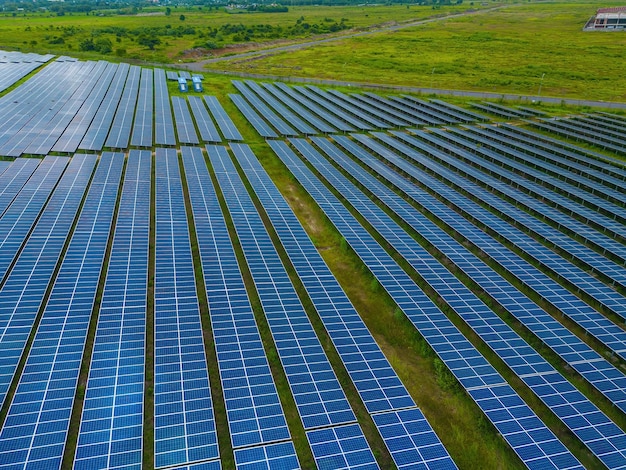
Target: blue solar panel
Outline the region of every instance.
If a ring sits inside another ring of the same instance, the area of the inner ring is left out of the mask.
[[[136,104],[134,122],[132,130],[131,145],[142,147],[151,147],[153,144],[154,93],[153,88],[153,69],[142,68],[140,82],[139,93]]]
[[[237,448],[290,439],[290,434],[254,316],[222,213],[203,158],[201,149],[183,147],[183,160],[187,177],[202,264],[214,339],[224,396],[232,446]]]
[[[13,200],[36,169],[41,160],[37,159],[17,158],[5,171],[0,177],[0,216],[2,216]]]
[[[129,64],[110,64],[105,72],[97,81],[92,91],[67,127],[54,145],[51,150],[55,152],[75,152],[85,136],[87,131],[99,110],[107,108],[110,104],[106,100],[110,100],[116,89],[121,93],[121,88],[128,72]],[[108,128],[110,121],[105,124],[101,121],[103,116],[101,113],[97,122],[96,122],[99,127],[99,132],[103,134],[108,133]],[[117,100],[114,105],[117,106]],[[119,100],[119,93],[117,97]],[[112,112],[110,116],[112,119]]]
[[[217,172],[236,231],[249,267],[282,364],[305,429],[354,422],[356,418],[335,375],[332,367],[321,345],[276,250],[250,197],[246,197],[245,187],[224,147],[208,147],[209,155]]]
[[[60,467],[72,411],[85,343],[114,212],[116,199],[124,161],[124,154],[104,153],[101,158],[74,232],[41,319],[19,382],[0,434],[0,466],[17,466],[53,469]]]
[[[515,174],[481,158],[463,149],[465,141],[454,134],[446,133],[437,129],[432,129],[432,133],[416,132],[417,136],[436,144],[444,139],[453,143],[444,143],[444,147],[454,155],[456,159],[464,159],[476,165],[481,171],[473,171],[477,173],[486,172],[491,175],[497,175],[499,179],[520,188],[532,196],[526,196],[524,200],[533,207],[542,207],[545,203],[539,203],[536,199],[549,201],[567,215],[561,214],[561,219],[568,219],[570,214],[576,215],[582,218],[586,223],[590,223],[600,230],[609,231],[615,236],[626,237],[626,229],[623,224],[626,220],[621,209],[613,204],[599,197],[591,195],[585,195],[583,191],[572,188],[567,195],[562,195],[537,183],[520,177]],[[556,181],[556,185],[560,188],[571,187],[566,183]],[[488,150],[482,150],[486,154],[494,154],[496,158],[500,158],[497,154]],[[522,191],[510,189],[507,193],[523,193]],[[470,144],[471,149],[477,148],[475,144]],[[542,214],[543,210],[540,209],[536,211]],[[432,137],[434,133],[438,137]],[[585,207],[589,204],[593,207]],[[583,204],[575,201],[582,201]]]
[[[169,96],[164,69],[154,69],[154,82],[155,104],[154,108],[155,130],[155,143],[158,145],[165,145],[172,146],[176,145],[176,139]]]
[[[277,138],[278,136],[276,133],[265,121],[245,100],[241,95],[233,94],[229,94],[229,97],[235,105],[248,121],[261,136],[265,138]]]
[[[311,112],[315,116],[317,116],[330,124],[338,130],[346,132],[355,131],[354,127],[317,104],[312,100],[302,94],[297,92],[294,88],[290,87],[283,83],[275,82],[274,86],[291,99]]]
[[[311,431],[306,432],[316,464],[319,469],[356,470],[377,470],[379,467],[358,423],[349,425]]]
[[[29,233],[36,220],[68,163],[68,159],[63,157],[46,157],[40,164],[29,180],[28,180],[0,220],[0,282],[4,279],[10,266]]]
[[[322,105],[361,130],[382,129],[391,127],[379,119],[369,115],[356,107],[339,100],[331,93],[309,84],[306,88],[298,87],[294,87],[300,92],[304,94],[305,90],[313,92],[306,95],[315,100],[318,104]]]
[[[284,143],[271,140],[270,145],[317,202],[346,240],[373,273],[381,284],[463,386],[474,399],[512,448],[527,465],[532,467],[539,456],[526,454],[526,449],[530,442],[539,449],[543,460],[558,468],[582,468],[577,460],[522,400],[496,371],[412,280],[330,192],[302,163]],[[504,400],[494,409],[483,407],[479,400],[482,393],[503,397],[511,397],[515,400]]]
[[[198,137],[196,133],[191,115],[185,99],[180,97],[172,97],[172,101],[178,137],[179,142],[183,144],[198,144],[199,142]]]
[[[245,449],[237,449],[234,451],[236,470],[295,470],[300,468],[293,444],[290,442],[272,444]]]
[[[281,135],[292,136],[299,135],[291,126],[291,121],[289,124],[268,107],[266,104],[243,83],[235,80],[231,82],[243,96],[262,120],[270,123]],[[238,107],[242,106],[241,100],[237,100],[235,103]],[[246,116],[246,117],[250,119],[248,115],[253,116],[249,111]],[[259,123],[252,125],[261,127]],[[260,134],[265,137],[271,137],[271,136]]]
[[[82,416],[73,469],[80,470],[141,468],[142,456],[145,343],[150,215],[150,196],[151,152],[134,150],[129,153],[116,227],[99,315],[85,395]]]
[[[302,120],[302,118],[278,101],[256,82],[246,81],[245,85],[275,110],[279,116],[295,128],[300,133],[305,135],[318,133],[318,131]]]
[[[291,109],[316,128],[319,132],[328,133],[336,132],[335,128],[307,110],[304,106],[300,105],[297,101],[291,98],[274,84],[268,83],[262,83],[261,85],[275,98],[280,102]]]
[[[372,418],[388,446],[395,463],[399,470],[406,470],[418,467],[444,470],[457,468],[439,439],[420,410],[416,409],[393,411],[373,415]]]
[[[128,77],[125,84],[123,93],[116,111],[109,135],[102,137],[102,143],[106,137],[106,146],[112,148],[127,148],[129,143],[135,110],[138,98],[141,68],[137,66],[131,66],[129,72]],[[100,141],[98,144],[101,147]]]
[[[248,147],[244,145],[234,145],[233,150],[274,226],[291,261],[302,281],[342,359],[346,364],[354,384],[375,419],[375,412],[406,408],[419,412],[410,396],[383,356],[345,294],[317,251],[287,203],[281,195]],[[424,418],[423,423],[438,441],[439,449],[455,467],[447,453]],[[363,351],[369,351],[355,361],[355,345]],[[353,335],[356,343],[346,342],[346,329]],[[419,442],[415,442],[412,449],[414,456],[419,456]],[[392,444],[383,433],[383,438],[392,453]],[[406,465],[410,463],[409,456],[405,455]],[[416,464],[424,459],[412,461]],[[428,447],[434,445],[430,440]]]
[[[542,272],[477,228],[446,206],[429,197],[412,183],[403,179],[346,137],[336,137],[337,141],[357,158],[394,184],[406,194],[482,250],[503,267],[560,309],[583,328],[618,354],[623,354],[626,333]],[[496,277],[485,275],[491,270],[479,267],[467,273],[523,324],[540,338],[569,364],[620,408],[626,407],[626,377],[611,364],[585,344],[551,316],[515,289],[507,288],[507,282]],[[535,250],[548,250],[533,239],[511,227],[507,230],[507,224],[473,202],[388,151],[379,144],[367,139],[361,141],[384,158],[446,199],[475,219],[484,222],[497,233],[513,241],[526,250],[531,247]],[[315,143],[334,158],[338,150],[323,139],[314,139]],[[464,271],[471,268],[463,262]]]
[[[84,191],[88,185],[96,160],[96,156],[82,156],[71,161],[31,234],[0,292],[0,347],[3,357],[3,366],[0,370],[0,403],[4,402],[6,395],[50,280],[82,199]]]
[[[305,141],[295,138],[292,142],[326,177],[359,212],[466,323],[549,408],[557,398],[563,406],[551,406],[552,410],[589,449],[596,456],[607,465],[626,466],[626,452],[622,454],[620,450],[622,441],[626,446],[626,435],[605,415],[585,397],[468,288],[443,266],[377,206],[328,163]],[[362,168],[338,152],[334,152],[333,159],[411,227],[490,294],[500,301],[505,293],[505,306],[511,313],[528,308],[529,299],[524,303],[519,300],[523,295],[458,242]],[[575,418],[594,415],[593,421],[572,423]],[[596,354],[595,360],[602,358]],[[555,385],[550,388],[547,383]]]
[[[623,270],[616,264],[599,255],[592,250],[509,203],[492,194],[483,188],[434,162],[420,153],[414,152],[411,148],[401,144],[385,135],[375,135],[387,144],[396,148],[456,186],[468,191],[486,204],[509,217],[517,223],[541,237],[542,240],[549,240],[562,250],[591,265],[600,271],[624,280]],[[621,296],[606,287],[570,262],[566,261],[538,243],[532,243],[533,249],[528,251],[525,244],[519,244],[519,248],[525,251],[553,271],[567,279],[572,276],[577,287],[595,297],[596,292],[601,292],[597,297],[598,301],[624,318],[626,318],[626,309]],[[405,134],[397,133],[397,137],[419,148],[430,156],[447,162],[446,156],[439,151]],[[557,212],[558,220],[561,225],[567,225],[569,221],[562,218],[573,220],[544,205],[543,210],[544,215],[551,210]],[[528,197],[518,191],[515,195],[519,203],[524,202]],[[499,188],[505,189],[495,180],[489,178],[485,181]],[[592,231],[586,230],[577,232],[590,237]]]
[[[201,322],[187,219],[176,150],[156,148],[156,245],[154,312],[154,425],[155,467],[159,468],[218,458],[219,454]]]
[[[336,98],[336,103],[339,103],[343,106],[347,106],[361,117],[366,116],[375,119],[378,123],[382,124],[381,128],[396,127],[405,127],[411,124],[396,110],[383,110],[376,102],[372,103],[364,100],[359,100],[336,90],[331,89],[327,91],[328,95]]]
[[[204,95],[204,99],[211,113],[215,119],[225,139],[228,140],[241,141],[243,138],[233,122],[224,109],[216,97]]]
[[[124,84],[131,68],[128,64],[119,64],[116,75],[101,105],[98,107],[95,115],[79,144],[74,149],[78,148],[86,150],[102,150],[106,138],[110,129],[124,89]]]
[[[200,97],[193,96],[189,96],[188,100],[192,110],[202,141],[207,142],[221,142],[222,140],[216,127]]]

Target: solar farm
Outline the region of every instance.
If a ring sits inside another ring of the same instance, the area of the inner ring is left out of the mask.
[[[214,96],[210,81],[185,72],[33,54],[1,53],[0,64],[0,274],[0,469],[161,469],[165,470],[268,469],[463,469],[446,445],[448,435],[428,417],[319,248],[307,219],[302,221],[258,154],[260,144],[311,200],[375,284],[375,291],[397,306],[397,318],[421,338],[521,467],[532,469],[626,468],[626,298],[626,116],[599,111],[554,117],[535,107],[482,101],[461,106],[437,99],[360,91],[348,93],[308,85],[232,80],[232,93]],[[478,425],[464,431],[479,440],[483,431]]]

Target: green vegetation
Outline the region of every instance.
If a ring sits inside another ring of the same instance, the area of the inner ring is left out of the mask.
[[[623,72],[623,52],[626,45],[626,34],[583,32],[582,27],[598,7],[597,3],[534,3],[508,7],[495,11],[453,18],[407,29],[342,40],[296,51],[280,52],[262,58],[235,60],[214,65],[223,70],[287,76],[312,77],[353,82],[379,83],[434,88],[503,92],[537,95],[541,86],[541,95],[617,101],[626,100],[626,77]]]
[[[7,11],[0,19],[0,49],[31,51],[46,53],[69,54],[83,58],[115,58],[141,60],[166,63],[253,48],[278,41],[299,41],[323,35],[405,22],[464,10],[469,7],[458,5],[433,8],[432,6],[381,5],[377,6],[340,6],[326,7],[304,6],[273,8],[228,9],[209,6],[191,7],[147,7],[131,9],[76,12],[61,15],[50,10],[15,13]],[[110,41],[112,48],[90,47],[99,40]]]

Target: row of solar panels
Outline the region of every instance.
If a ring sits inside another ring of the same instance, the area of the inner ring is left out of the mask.
[[[232,81],[240,94],[229,94],[232,101],[262,137],[275,138],[287,136],[309,135],[396,128],[412,126],[439,125],[485,121],[485,117],[461,108],[436,100],[426,101],[410,96],[385,98],[372,93],[354,94],[347,95],[335,90],[326,91],[314,86],[302,86],[289,87],[281,83],[263,83]]]
[[[0,132],[0,155],[17,157],[23,155],[45,155],[51,152],[72,153],[78,150],[100,151],[104,148],[125,150],[131,146],[151,148],[155,145],[197,144],[201,142],[220,142],[224,140],[243,140],[241,135],[217,99],[211,96],[191,97],[187,100],[179,99],[175,105],[176,113],[173,119],[165,72],[161,69],[148,69],[126,64],[113,64],[102,61],[96,62],[65,61],[61,58],[44,67],[18,87],[0,98],[0,113],[6,124]],[[8,87],[40,65],[39,63],[23,64],[0,64],[0,85]]]

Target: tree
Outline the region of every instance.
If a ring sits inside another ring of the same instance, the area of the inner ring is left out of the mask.
[[[170,16],[171,14],[171,9],[168,5],[168,7],[166,7],[165,14],[166,16]]]
[[[137,43],[141,45],[149,48],[150,50],[154,50],[155,46],[156,46],[162,43],[161,42],[159,38],[155,36],[149,36],[145,34],[141,34],[137,39]]]
[[[181,14],[179,18],[181,22],[182,21],[185,21],[186,17],[185,19],[185,15]]]

